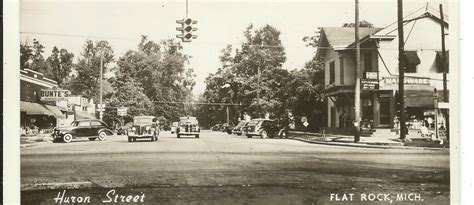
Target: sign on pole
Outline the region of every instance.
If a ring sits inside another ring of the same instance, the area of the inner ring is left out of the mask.
[[[50,89],[42,89],[40,93],[40,100],[43,101],[52,101],[67,100],[70,95],[71,95],[69,90]]]
[[[122,116],[126,116],[127,114],[127,112],[128,108],[124,107],[120,107],[118,108],[117,109],[117,115]]]

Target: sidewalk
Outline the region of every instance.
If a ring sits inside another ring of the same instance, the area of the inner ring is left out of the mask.
[[[330,145],[347,146],[356,147],[371,148],[394,149],[416,149],[449,150],[449,145],[442,146],[438,142],[434,142],[429,139],[425,138],[410,138],[405,142],[400,141],[397,136],[390,135],[384,136],[360,137],[360,141],[356,143],[354,141],[354,136],[342,135],[325,134],[317,133],[308,133],[296,131],[291,131],[288,136],[293,139],[310,143]]]
[[[53,140],[50,135],[51,134],[28,134],[24,135],[21,135],[20,138],[20,148],[28,147],[31,146],[35,145],[39,143],[49,142]]]

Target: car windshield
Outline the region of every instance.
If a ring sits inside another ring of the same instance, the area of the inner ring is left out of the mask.
[[[78,121],[74,121],[72,122],[71,122],[70,126],[72,127],[76,127],[78,125]]]
[[[194,118],[188,118],[190,119],[186,118],[182,118],[181,120],[180,118],[180,124],[198,124],[198,120]]]
[[[153,118],[151,117],[136,117],[138,118],[134,118],[134,124],[152,124],[153,122]]]
[[[251,125],[251,126],[260,124],[264,121],[260,120],[257,121],[258,120],[256,120],[255,121],[251,121],[247,124],[250,125]]]

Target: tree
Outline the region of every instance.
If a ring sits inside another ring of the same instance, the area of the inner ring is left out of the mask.
[[[371,23],[365,20],[361,20],[363,21],[359,21],[359,27],[364,28],[374,28],[374,25]],[[349,22],[351,23],[344,23],[342,27],[355,27],[355,23],[353,22]]]
[[[125,81],[131,81],[135,85],[142,89],[141,91],[153,104],[149,110],[145,114],[164,117],[171,120],[176,119],[191,112],[184,104],[168,103],[169,102],[176,102],[191,101],[192,97],[191,92],[195,83],[193,69],[187,67],[189,56],[182,53],[182,47],[180,43],[172,39],[164,40],[159,43],[149,40],[146,36],[142,36],[136,50],[128,50],[117,62],[117,68],[116,75],[118,80]],[[119,93],[121,84],[113,83],[112,86]],[[112,99],[116,96],[112,94]]]
[[[21,69],[28,68],[39,72],[43,72],[45,71],[47,66],[43,56],[44,51],[44,47],[38,40],[34,39],[33,40],[33,45],[29,45],[28,42],[27,42],[20,44],[20,63]]]
[[[235,50],[229,45],[221,51],[220,60],[222,65],[216,73],[209,75],[206,79],[206,89],[200,100],[206,102],[225,103],[240,104],[243,106],[234,106],[230,107],[231,116],[239,116],[245,112],[255,117],[263,117],[265,114],[278,115],[283,112],[284,108],[282,101],[283,94],[282,90],[284,85],[280,82],[284,82],[289,73],[282,66],[286,59],[284,48],[281,43],[280,36],[280,32],[269,24],[255,30],[252,24],[245,29],[244,34],[245,39],[240,48]],[[209,123],[216,123],[225,121],[225,106],[212,106],[204,105],[200,107],[201,113],[207,113],[206,120]],[[231,117],[232,121],[236,121],[236,117]]]
[[[64,82],[71,72],[73,67],[73,62],[74,54],[69,52],[65,49],[63,49],[59,50],[56,46],[54,46],[51,54],[50,57],[48,57],[46,61],[47,67],[46,66],[45,76],[54,80],[57,81],[58,85],[61,86],[63,82]]]
[[[66,87],[70,89],[73,94],[77,95],[81,95],[85,97],[94,99],[95,102],[98,102],[98,98],[100,90],[100,71],[101,57],[103,60],[103,73],[107,73],[109,65],[113,62],[114,55],[113,51],[110,45],[107,41],[100,41],[94,42],[90,40],[87,40],[84,45],[82,50],[81,55],[75,68],[77,74],[67,83]],[[112,91],[109,90],[104,90],[104,94]],[[62,57],[67,58],[69,54],[66,54]],[[105,81],[103,82],[106,84],[109,82]],[[103,87],[111,87],[106,85]]]

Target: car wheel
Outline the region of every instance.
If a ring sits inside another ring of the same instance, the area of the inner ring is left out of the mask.
[[[238,136],[241,136],[241,133],[237,133]]]
[[[130,137],[128,137],[128,142],[132,142],[132,138]]]
[[[132,139],[133,142],[136,142],[137,140],[134,136]]]
[[[73,137],[71,134],[65,134],[62,138],[62,140],[63,142],[68,143],[72,141]]]
[[[153,136],[151,137],[150,138],[150,139],[152,142],[155,141],[155,137]]]
[[[288,138],[288,133],[286,131],[282,131],[281,136],[283,138]]]
[[[199,134],[194,136],[196,137],[194,138],[199,138]]]
[[[87,138],[91,141],[95,141],[97,139],[94,137],[92,138]]]
[[[106,140],[107,136],[107,133],[102,131],[102,133],[101,131],[98,135],[98,139],[101,141],[102,141]]]
[[[262,139],[267,139],[268,137],[268,133],[266,131],[262,131],[261,136]]]
[[[180,138],[180,136],[181,135],[177,134],[177,138]]]
[[[247,138],[252,138],[252,135],[247,135],[246,134]]]

